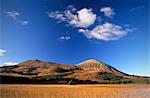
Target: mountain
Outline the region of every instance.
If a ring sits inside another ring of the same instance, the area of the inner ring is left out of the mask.
[[[0,67],[0,71],[1,83],[49,83],[56,83],[60,84],[65,83],[73,83],[77,84],[82,83],[150,83],[150,77],[139,76],[129,75],[118,70],[111,66],[100,61],[94,59],[90,59],[82,62],[73,66],[65,64],[61,64],[53,62],[45,62],[38,60],[29,60],[18,64],[13,66],[6,66]]]
[[[52,62],[44,62],[37,60],[28,60],[30,61],[26,61],[17,65],[18,66],[20,66],[16,68],[15,71],[20,72],[22,72],[27,75],[31,75],[42,76],[52,73],[57,72],[64,72],[69,70],[73,67],[72,66],[64,64],[59,64]]]

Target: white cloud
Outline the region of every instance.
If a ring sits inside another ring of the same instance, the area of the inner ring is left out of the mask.
[[[92,9],[88,9],[84,8],[79,11],[77,11],[80,24],[85,25],[82,27],[87,27],[93,24],[94,24],[94,23],[96,19],[96,14],[93,14]]]
[[[71,12],[76,12],[78,10],[73,6],[75,5],[68,5],[66,9],[69,10],[71,10]]]
[[[145,5],[140,5],[142,6],[138,6],[130,9],[130,13],[131,12],[138,10],[145,8]]]
[[[54,11],[56,12],[54,12],[49,13],[48,11],[48,16],[52,18],[59,19],[62,21],[65,21],[66,19],[63,13],[62,13],[58,11]]]
[[[4,62],[4,64],[3,62],[4,66],[15,65],[19,64],[15,62]]]
[[[20,21],[20,24],[23,25],[28,25],[29,23],[29,21],[23,20],[25,21]]]
[[[128,32],[132,32],[138,29],[136,28],[127,28],[126,31]]]
[[[11,18],[17,23],[21,24],[22,25],[28,25],[29,21],[25,20],[21,20],[16,17],[20,15],[20,13],[19,12],[13,11],[9,11],[5,13],[7,14],[6,15]]]
[[[92,38],[92,35],[90,34],[90,30],[86,29],[79,29],[78,31],[82,33],[88,38],[90,38],[88,39]]]
[[[70,40],[72,38],[69,36],[62,36],[58,39],[63,40]]]
[[[121,38],[126,35],[129,31],[124,30],[122,27],[111,23],[104,23],[104,24],[96,26],[93,30],[89,30],[85,29],[87,30],[81,29],[78,31],[81,32],[88,38],[95,38],[99,40],[109,41],[112,40],[117,40]]]
[[[7,51],[8,50],[0,49],[0,56],[3,56]]]
[[[16,19],[16,17],[20,15],[19,13],[15,11],[10,11],[12,12],[8,11],[10,12],[6,12],[7,16],[13,18],[15,21]]]
[[[64,21],[71,25],[75,27],[86,28],[93,24],[94,24],[94,23],[96,19],[96,13],[95,15],[92,11],[92,9],[83,8],[83,9],[77,11],[77,9],[70,5],[71,6],[68,6],[66,10],[63,12],[57,11],[48,13],[48,16],[52,18],[58,19],[59,20]]]
[[[69,23],[65,25],[69,26],[68,25],[79,28],[79,30],[78,31],[84,34],[87,38],[91,39],[92,38],[100,40],[108,41],[113,40],[117,40],[121,38],[127,34],[128,32],[132,32],[135,30],[131,29],[122,27],[123,26],[116,25],[112,23],[105,22],[101,17],[93,13],[92,9],[88,8],[90,9],[85,8],[78,10],[72,5],[69,5],[66,9],[66,10],[62,12],[58,11],[52,12],[48,12],[48,16],[51,18],[53,18],[59,20],[59,21]],[[100,9],[100,12],[104,13],[105,16],[109,18],[113,18],[113,14],[114,16],[115,14],[114,10],[110,7],[104,7]],[[88,27],[94,24],[96,20],[97,21],[101,24],[97,26],[90,30]],[[69,40],[70,38],[71,37],[62,36],[58,39],[65,40]],[[104,23],[102,25],[102,21],[106,23]]]
[[[100,9],[101,10],[99,11],[104,13],[106,17],[111,18],[112,18],[114,14],[115,14],[113,9],[110,7],[104,7]]]
[[[83,32],[81,33],[85,32],[85,29],[79,29],[79,32]]]
[[[123,25],[126,27],[130,27],[130,25],[128,24]]]

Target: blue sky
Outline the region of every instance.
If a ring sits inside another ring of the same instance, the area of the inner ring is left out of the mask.
[[[149,0],[123,0],[125,1],[117,0],[64,0],[0,0],[0,11],[1,9],[0,18],[0,27],[1,25],[0,34],[0,66],[4,65],[15,64],[26,60],[33,59],[38,59],[44,61],[51,61],[61,63],[70,64],[72,65],[88,59],[96,59],[104,62],[111,65],[116,68],[120,70],[129,74],[140,75],[150,75],[149,48],[149,32],[148,28],[149,14]]]

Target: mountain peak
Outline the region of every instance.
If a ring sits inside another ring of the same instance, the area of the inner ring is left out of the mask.
[[[28,60],[18,64],[18,66],[21,66],[24,65],[22,66],[27,65],[36,65],[41,62],[42,62],[42,61],[35,59],[31,60]]]
[[[76,66],[82,68],[80,69],[87,70],[98,71],[111,72],[112,72],[109,65],[106,64],[94,59],[91,59],[84,61],[78,64],[76,64]]]
[[[86,60],[78,64],[87,64],[98,63],[102,63],[100,61],[93,59],[90,59]]]
[[[93,63],[94,62],[98,62],[98,60],[94,59],[89,59],[83,62],[89,62]]]

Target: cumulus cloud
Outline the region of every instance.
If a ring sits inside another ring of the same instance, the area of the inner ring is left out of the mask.
[[[19,64],[15,62],[4,62],[4,64],[3,62],[4,66],[15,65]]]
[[[72,38],[69,36],[62,36],[58,38],[61,40],[70,40]]]
[[[81,32],[88,38],[94,38],[100,40],[108,41],[113,40],[117,40],[126,35],[129,31],[123,29],[121,26],[110,23],[105,23],[101,25],[97,25],[93,30],[81,29],[78,31]]]
[[[88,9],[84,8],[79,11],[77,11],[80,24],[85,25],[83,26],[87,27],[91,25],[95,22],[96,18],[96,14],[93,14],[92,9]]]
[[[3,56],[7,51],[8,50],[0,49],[0,56]]]
[[[113,9],[110,7],[104,7],[100,9],[101,10],[99,11],[104,13],[106,17],[112,18],[115,13]]]
[[[100,40],[109,41],[113,40],[117,40],[121,38],[127,34],[128,32],[132,32],[135,30],[133,29],[128,29],[130,28],[124,29],[126,28],[118,25],[116,25],[103,20],[101,17],[96,15],[91,8],[83,8],[79,10],[76,9],[73,5],[69,5],[66,9],[66,10],[61,12],[61,11],[48,12],[48,17],[56,19],[62,22],[66,22],[67,24],[66,23],[67,27],[69,25],[78,28],[78,31],[84,34],[87,38],[91,39],[91,38]],[[115,14],[114,10],[110,7],[104,7],[100,9],[100,12],[104,13],[104,15],[108,18],[113,18],[113,17]],[[96,25],[93,29],[89,29],[89,27],[95,23],[95,21],[99,21],[97,22],[101,24]],[[58,39],[64,40],[68,40],[72,37],[62,36]]]
[[[96,19],[96,13],[95,15],[92,11],[92,9],[83,8],[83,9],[77,11],[76,7],[75,9],[71,4],[70,6],[68,6],[64,12],[57,11],[53,12],[48,12],[48,16],[52,18],[60,20],[66,22],[70,25],[75,27],[86,28],[93,24],[94,24],[94,23]]]
[[[6,15],[11,18],[17,23],[21,24],[22,25],[28,25],[29,21],[25,20],[21,20],[16,17],[20,15],[20,13],[16,11],[8,11],[7,13],[6,11]]]

